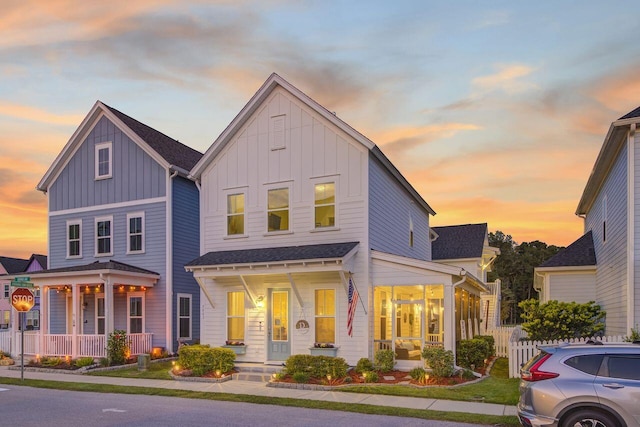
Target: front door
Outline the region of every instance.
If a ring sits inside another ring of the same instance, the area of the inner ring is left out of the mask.
[[[269,294],[268,327],[268,360],[273,361],[285,361],[291,354],[290,336],[289,313],[289,290],[270,289]]]

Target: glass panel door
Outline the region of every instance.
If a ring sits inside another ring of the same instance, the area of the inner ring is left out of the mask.
[[[286,360],[290,355],[289,332],[289,290],[270,290],[269,331],[269,352],[268,356],[269,360]]]
[[[424,302],[421,299],[412,301],[397,301],[396,329],[397,333],[395,341],[395,346],[396,358],[399,360],[420,360],[422,347],[422,318]]]

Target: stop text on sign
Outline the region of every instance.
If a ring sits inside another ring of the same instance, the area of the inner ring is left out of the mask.
[[[26,288],[18,288],[13,291],[11,297],[11,301],[12,305],[17,311],[21,312],[25,312],[31,310],[35,303],[35,299],[32,292]]]

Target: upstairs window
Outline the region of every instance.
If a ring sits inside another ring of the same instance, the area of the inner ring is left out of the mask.
[[[95,180],[110,178],[112,177],[112,142],[103,142],[95,145]]]
[[[242,194],[232,194],[227,196],[227,235],[244,235],[245,221],[245,195],[241,193]]]
[[[324,183],[320,184],[316,184],[314,188],[315,210],[315,228],[331,227],[335,227],[335,183]]]
[[[81,220],[75,221],[67,221],[67,258],[77,258],[81,257]]]
[[[127,248],[127,253],[143,253],[145,250],[144,227],[144,213],[127,214],[128,231]]]
[[[95,222],[96,226],[96,256],[112,255],[112,217],[104,217],[102,218],[96,218]]]
[[[285,231],[289,229],[289,188],[280,188],[276,189],[268,190],[268,208],[267,212],[268,228],[268,232],[279,231]]]

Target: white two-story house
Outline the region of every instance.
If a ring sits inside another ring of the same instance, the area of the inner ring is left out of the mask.
[[[201,342],[217,346],[230,342],[246,344],[246,352],[238,357],[242,361],[280,363],[292,354],[313,352],[314,344],[334,345],[336,354],[354,365],[361,357],[371,357],[379,349],[394,349],[400,367],[419,363],[421,347],[438,344],[453,350],[457,340],[479,333],[480,295],[488,290],[481,274],[498,252],[485,248],[486,224],[470,270],[455,263],[468,261],[467,255],[455,255],[441,263],[433,259],[433,240],[439,236],[430,226],[430,217],[436,213],[373,142],[335,115],[275,73],[270,76],[189,173],[200,187],[200,257],[186,264],[201,287],[203,305]],[[351,303],[356,290],[360,299]]]

